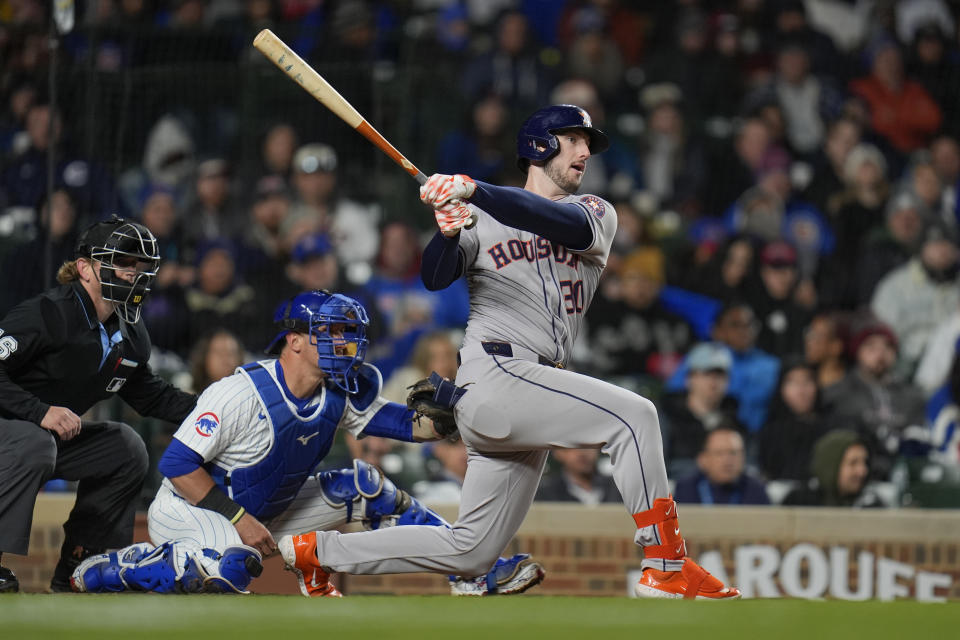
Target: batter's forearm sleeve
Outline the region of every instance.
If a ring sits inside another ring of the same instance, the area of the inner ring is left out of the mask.
[[[449,239],[438,230],[424,251],[421,268],[421,277],[426,289],[433,291],[439,290],[447,287],[463,274],[464,268],[464,260],[459,247],[459,233]]]
[[[573,203],[558,203],[520,188],[495,186],[476,180],[476,191],[469,201],[505,225],[534,233],[575,251],[584,250],[593,244],[593,231],[587,218],[586,212],[580,205]]]

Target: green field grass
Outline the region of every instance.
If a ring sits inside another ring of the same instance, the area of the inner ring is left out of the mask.
[[[930,604],[911,602],[814,602],[790,600],[756,600],[725,603],[638,600],[623,598],[590,598],[525,596],[493,598],[355,596],[337,600],[314,600],[293,596],[168,596],[133,594],[85,595],[18,595],[0,596],[0,639],[11,640],[34,638],[61,638],[65,640],[153,638],[175,640],[186,638],[282,640],[297,638],[323,640],[338,638],[426,639],[577,638],[588,640],[623,638],[676,640],[765,639],[777,640],[839,638],[934,640],[959,637],[960,603]]]

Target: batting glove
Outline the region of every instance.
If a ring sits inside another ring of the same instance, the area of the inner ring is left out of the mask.
[[[449,237],[454,235],[464,228],[471,224],[473,220],[473,215],[469,207],[458,200],[455,200],[434,209],[435,216],[438,226],[443,234]]]
[[[434,207],[442,206],[453,200],[467,200],[475,193],[476,185],[471,177],[460,174],[455,175],[433,174],[420,189],[420,198],[424,203]]]

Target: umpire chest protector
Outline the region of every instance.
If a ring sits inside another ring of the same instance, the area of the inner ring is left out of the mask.
[[[345,407],[345,395],[337,389],[325,386],[320,402],[309,416],[299,415],[291,409],[277,380],[260,363],[250,363],[241,368],[258,394],[265,413],[261,415],[270,421],[273,432],[273,442],[266,456],[252,466],[226,470],[216,467],[210,471],[216,482],[228,489],[232,498],[261,521],[272,518],[285,510],[293,500],[307,478],[329,451]]]

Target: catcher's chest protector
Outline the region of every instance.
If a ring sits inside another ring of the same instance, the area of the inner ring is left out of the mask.
[[[256,362],[243,366],[244,372],[259,395],[265,411],[262,415],[271,422],[274,438],[271,448],[264,458],[252,466],[228,470],[214,469],[212,474],[218,483],[229,489],[231,497],[260,520],[269,519],[284,511],[294,498],[307,478],[329,451],[345,407],[345,394],[337,389],[324,387],[321,401],[310,416],[304,418],[291,410],[278,383],[270,373]]]

